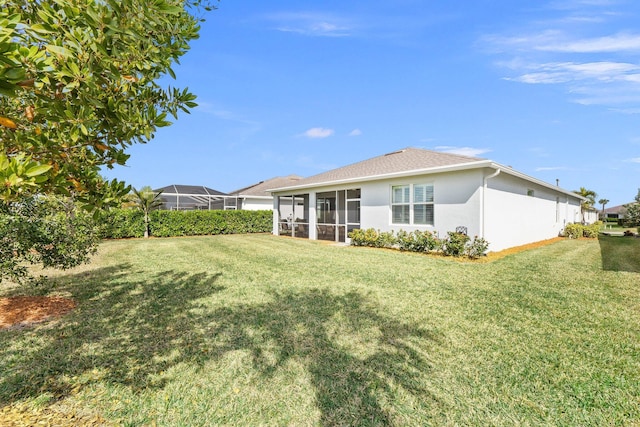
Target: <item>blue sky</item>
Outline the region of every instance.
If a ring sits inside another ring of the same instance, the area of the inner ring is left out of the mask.
[[[167,84],[188,88],[197,95],[199,105],[190,115],[182,114],[172,127],[160,129],[149,144],[132,147],[128,166],[104,171],[106,177],[123,179],[136,187],[181,184],[203,185],[227,192],[276,176],[295,174],[308,176],[409,146],[489,158],[527,174],[570,190],[584,186],[610,200],[608,207],[632,201],[640,185],[640,2],[633,0],[466,1],[382,0],[323,1],[285,0],[274,2],[221,0],[218,10],[207,14],[199,38],[175,68],[178,79]]]

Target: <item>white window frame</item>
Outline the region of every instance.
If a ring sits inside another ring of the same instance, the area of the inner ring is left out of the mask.
[[[390,186],[390,224],[393,225],[417,226],[424,227],[431,227],[435,226],[435,185],[431,182],[425,182],[423,183],[399,184]],[[415,223],[415,206],[428,206],[433,206],[433,223]],[[408,206],[409,210],[409,222],[394,222],[393,206]],[[432,199],[418,202],[415,202],[415,189],[420,186],[431,186]],[[408,188],[409,190],[409,201],[394,202],[394,190],[398,188]]]

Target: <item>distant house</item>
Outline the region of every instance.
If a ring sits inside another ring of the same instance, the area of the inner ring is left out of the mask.
[[[623,204],[618,206],[610,207],[611,208],[606,208],[604,211],[604,218],[609,219],[623,219],[626,212],[626,209]]]
[[[161,198],[163,202],[163,209],[168,210],[199,210],[236,209],[236,198],[227,194],[204,186],[184,185],[171,185],[153,190],[156,192],[162,191]]]
[[[488,240],[492,251],[557,237],[567,223],[582,221],[580,205],[584,198],[572,192],[542,181],[490,160],[413,148],[407,148],[299,180],[292,185],[271,188],[274,198],[273,234],[348,243],[348,234],[352,229],[406,230],[430,230],[442,236],[463,226],[470,236],[480,236]]]
[[[296,184],[302,177],[295,175],[289,175],[282,177],[275,177],[229,193],[231,195],[237,197],[238,203],[238,209],[249,210],[271,210],[273,207],[273,197],[269,189],[276,187],[288,187]]]

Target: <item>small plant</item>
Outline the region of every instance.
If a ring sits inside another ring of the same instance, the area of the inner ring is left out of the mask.
[[[441,243],[435,234],[429,231],[422,231],[418,230],[408,233],[406,231],[400,230],[397,234],[397,243],[400,250],[403,250],[415,252],[424,252],[426,253],[440,249]]]
[[[443,252],[445,255],[457,257],[461,256],[465,254],[465,248],[470,239],[466,234],[455,232],[447,232],[448,237],[446,239],[444,243]]]
[[[582,224],[576,223],[570,223],[565,226],[564,233],[563,233],[565,237],[567,237],[571,239],[576,239],[582,236],[583,232],[583,228]]]
[[[600,229],[602,225],[602,222],[598,221],[594,223],[589,225],[583,226],[583,237],[590,238],[597,238],[599,234]]]
[[[589,225],[585,225],[578,223],[566,224],[564,231],[564,236],[572,239],[576,239],[581,237],[592,238],[597,238],[602,224],[600,221],[594,223]]]
[[[487,249],[488,251],[489,244],[484,238],[480,238],[476,235],[473,240],[467,244],[465,249],[465,253],[469,258],[473,259],[477,259],[482,256],[486,255]]]
[[[357,229],[350,232],[348,236],[351,240],[351,244],[355,246],[364,246],[380,248],[390,248],[396,246],[397,240],[393,231],[387,232],[381,232],[372,228],[370,228],[365,230]]]

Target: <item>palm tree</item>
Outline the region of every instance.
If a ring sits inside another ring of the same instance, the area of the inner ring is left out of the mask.
[[[581,208],[582,222],[585,223],[585,212],[593,207],[597,194],[595,191],[586,189],[585,187],[581,187],[578,191],[573,192],[587,199],[581,202]]]
[[[601,218],[603,221],[605,218],[605,208],[606,204],[610,201],[607,199],[603,198],[598,200],[598,203],[602,205],[602,209]]]
[[[144,222],[145,226],[144,237],[148,239],[150,232],[150,221],[149,216],[150,212],[158,209],[164,204],[160,197],[162,192],[154,192],[150,187],[146,186],[139,190],[133,189],[133,194],[131,194],[131,200],[136,208],[141,210],[144,215]]]

